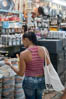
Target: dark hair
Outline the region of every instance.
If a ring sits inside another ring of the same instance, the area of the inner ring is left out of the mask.
[[[23,24],[24,32],[28,31],[27,30],[27,25],[25,24],[24,26]]]
[[[27,32],[23,34],[23,39],[26,38],[27,38],[31,41],[32,41],[33,44],[37,45],[37,40],[36,36],[34,32]]]
[[[40,15],[44,16],[44,12],[43,7],[38,7],[38,11]]]

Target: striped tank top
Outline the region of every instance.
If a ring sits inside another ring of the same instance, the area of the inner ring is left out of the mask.
[[[30,76],[35,77],[36,76],[43,75],[44,70],[43,72],[44,59],[39,57],[41,56],[38,55],[38,46],[34,46],[33,48],[28,48],[29,52],[30,50],[32,54],[32,61],[30,61],[30,62],[26,64],[26,67],[25,76]]]

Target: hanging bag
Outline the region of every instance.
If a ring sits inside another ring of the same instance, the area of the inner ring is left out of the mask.
[[[47,60],[46,59],[47,57],[49,61],[50,60],[49,56],[46,51],[46,48],[44,47],[42,47],[44,51],[45,55],[45,66],[43,67],[44,69],[45,80],[45,84],[48,85],[47,88],[46,86],[47,90],[49,85],[50,86],[52,86],[53,90],[57,91],[61,91],[65,89],[60,79],[58,74],[54,68],[51,62],[49,63],[51,64],[47,65]]]

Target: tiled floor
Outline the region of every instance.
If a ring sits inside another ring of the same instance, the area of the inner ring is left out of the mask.
[[[42,99],[60,99],[63,94],[64,93],[58,92],[51,92],[47,94],[44,94]],[[65,98],[64,97],[64,99],[65,99]]]
[[[42,99],[50,99],[58,93],[56,92],[50,92],[43,94],[43,95]]]

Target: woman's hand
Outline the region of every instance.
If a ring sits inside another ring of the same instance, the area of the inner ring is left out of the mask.
[[[8,60],[10,59],[5,59],[4,62],[5,60],[5,64],[9,65],[9,66],[13,64],[13,63]],[[18,60],[19,63],[20,58],[18,54],[16,54],[16,56]]]
[[[19,54],[16,54],[17,60],[20,61],[20,57]]]
[[[15,72],[19,75],[22,76],[22,69],[20,68],[16,68],[16,66],[14,66],[12,62],[11,62],[7,59],[5,59],[5,64],[9,65],[12,70],[13,68],[14,72]],[[17,58],[19,58],[20,60],[18,53],[17,56],[16,54]]]
[[[5,59],[5,64],[9,65],[10,66],[13,64],[9,61],[7,60],[9,59]]]

